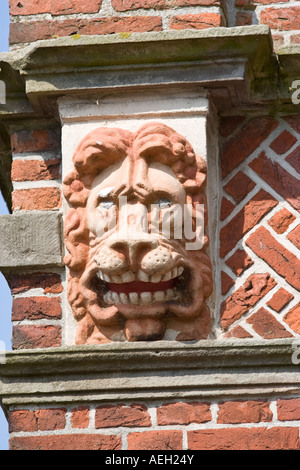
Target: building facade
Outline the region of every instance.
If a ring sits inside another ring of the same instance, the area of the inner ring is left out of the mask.
[[[10,0],[10,52],[0,54],[0,81],[5,84],[5,104],[0,105],[1,190],[13,214],[0,217],[1,269],[12,291],[13,349],[0,364],[0,396],[8,420],[11,450],[68,449],[107,450],[262,450],[299,449],[300,407],[300,311],[299,300],[300,276],[300,180],[300,8],[295,1],[239,0],[136,0],[72,0],[61,3],[55,0]]]

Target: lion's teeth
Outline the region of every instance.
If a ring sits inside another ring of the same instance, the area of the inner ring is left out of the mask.
[[[178,270],[176,266],[172,271],[171,278],[173,279],[177,277],[178,277]]]
[[[178,277],[184,272],[184,268],[181,266],[179,267],[178,268]]]
[[[161,301],[165,300],[165,295],[164,291],[158,291],[154,292],[153,296],[155,301]]]
[[[138,279],[141,281],[145,282],[149,282],[149,277],[144,271],[140,270],[138,272]]]
[[[114,283],[118,283],[116,284],[122,283],[122,279],[121,276],[112,276],[111,278],[111,282]]]
[[[158,274],[151,276],[150,281],[150,282],[155,283],[159,283],[161,280],[162,276],[159,274]]]
[[[166,292],[166,300],[170,300],[174,298],[175,296],[174,290],[172,289],[168,289]]]
[[[119,294],[121,303],[126,304],[129,302],[128,296],[124,293],[121,293]]]
[[[112,298],[112,293],[113,292],[109,291],[104,295],[103,299],[105,302],[105,303],[109,304],[113,304],[114,302]]]
[[[142,305],[143,304],[148,304],[152,302],[152,296],[151,292],[142,292],[140,295]]]
[[[135,280],[135,275],[130,271],[129,271],[125,273],[121,276],[122,278],[122,282],[127,283],[131,282]]]
[[[107,281],[105,282],[110,283],[111,281],[111,279],[108,275],[104,274],[103,275],[104,281]]]
[[[112,297],[113,303],[120,303],[120,298],[118,293],[114,292],[112,292]]]
[[[139,302],[139,297],[138,293],[134,292],[130,292],[132,293],[129,293],[129,298],[131,303],[136,304],[140,303]]]
[[[171,278],[172,273],[170,270],[169,272],[165,274],[162,278],[162,281],[169,281]]]

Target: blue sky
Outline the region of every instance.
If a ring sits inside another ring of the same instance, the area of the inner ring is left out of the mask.
[[[11,313],[11,297],[10,290],[1,272],[0,274],[0,299],[1,303],[0,318],[0,341],[4,341],[7,350],[11,349],[11,323],[10,319]],[[0,0],[0,52],[8,51],[9,18],[8,5],[8,0]],[[0,409],[0,450],[8,450],[8,429],[7,422],[4,416],[2,409]],[[7,214],[9,213],[5,203],[0,192],[0,214]]]

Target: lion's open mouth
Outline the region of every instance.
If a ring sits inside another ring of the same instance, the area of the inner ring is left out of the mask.
[[[109,305],[118,304],[147,305],[157,302],[166,302],[177,301],[186,297],[186,291],[187,281],[189,277],[189,270],[181,266],[174,268],[166,274],[149,276],[144,271],[139,270],[137,274],[129,271],[120,276],[110,276],[98,270],[97,276],[101,281],[104,302]]]

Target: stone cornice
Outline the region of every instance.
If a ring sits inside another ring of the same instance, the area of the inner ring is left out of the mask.
[[[0,393],[4,406],[43,403],[57,403],[93,401],[97,402],[142,400],[153,401],[177,398],[186,399],[224,397],[260,396],[298,393],[300,388],[300,366],[293,363],[292,358],[296,347],[292,340],[259,341],[255,340],[208,340],[195,343],[160,342],[150,343],[113,343],[101,346],[79,346],[38,350],[27,350],[7,352],[4,364],[0,365]]]
[[[0,54],[1,79],[9,82],[7,106],[0,108],[0,118],[19,117],[25,114],[42,115],[57,115],[56,99],[60,96],[96,94],[130,89],[158,87],[204,87],[209,90],[219,110],[237,107],[247,108],[262,105],[277,106],[280,95],[278,60],[274,54],[270,30],[266,25],[228,28],[215,28],[199,31],[190,30],[149,33],[118,34],[105,36],[84,36],[77,39],[70,37],[37,42],[20,50]]]

